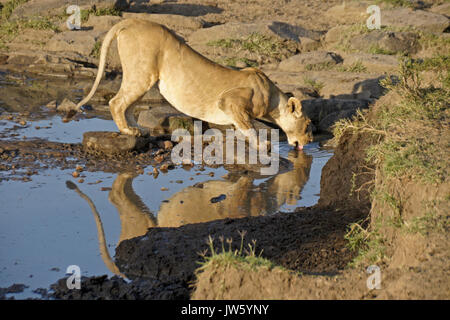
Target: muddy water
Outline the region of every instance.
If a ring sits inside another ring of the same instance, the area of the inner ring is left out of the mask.
[[[112,173],[102,172],[81,172],[82,184],[72,177],[73,170],[51,169],[42,170],[28,182],[10,180],[0,181],[0,287],[7,287],[15,283],[23,283],[29,287],[22,293],[14,294],[15,298],[41,297],[34,290],[38,288],[48,288],[50,284],[63,277],[69,265],[79,265],[83,276],[120,274],[113,261],[114,250],[121,241],[144,234],[149,227],[172,227],[218,219],[274,214],[279,211],[293,211],[296,207],[314,205],[318,200],[322,167],[332,155],[331,151],[320,148],[318,143],[313,143],[305,147],[303,152],[292,151],[285,143],[280,143],[280,155],[293,163],[293,170],[260,179],[228,172],[225,168],[202,168],[195,166],[189,170],[180,167],[161,174],[156,178],[149,174],[153,168],[148,166],[140,176],[133,172]],[[54,114],[42,119],[28,120],[26,125],[18,127],[16,122],[5,120],[0,120],[0,138],[5,139],[26,139],[35,137],[61,142],[80,143],[83,132],[93,130],[116,131],[113,121],[96,118],[62,123],[60,117]]]

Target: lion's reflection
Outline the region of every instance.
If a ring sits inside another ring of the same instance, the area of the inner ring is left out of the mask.
[[[264,215],[277,212],[283,204],[295,205],[300,198],[301,191],[308,179],[312,161],[312,157],[303,153],[292,150],[287,158],[294,164],[292,170],[267,178],[258,184],[259,181],[252,177],[232,174],[225,180],[212,180],[187,187],[171,196],[167,201],[162,202],[156,217],[133,190],[132,183],[135,175],[131,173],[120,173],[115,180],[109,195],[109,200],[118,210],[121,223],[121,230],[119,242],[145,234],[150,227],[176,227],[186,224],[205,222],[220,219]],[[68,183],[68,187],[75,189],[80,196],[88,202],[94,214],[97,226],[100,250],[102,258],[110,271],[122,276],[108,253],[102,224],[93,202],[72,183]],[[219,201],[211,201],[211,199],[220,196]]]

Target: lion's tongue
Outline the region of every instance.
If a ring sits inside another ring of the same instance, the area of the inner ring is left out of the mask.
[[[301,151],[302,149],[303,151],[303,145],[299,145],[298,144],[297,149]]]

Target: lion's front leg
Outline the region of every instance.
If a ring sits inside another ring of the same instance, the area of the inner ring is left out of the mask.
[[[251,112],[253,104],[252,105],[253,89],[249,88],[235,88],[230,90],[229,90],[222,94],[218,103],[219,108],[228,115],[235,128],[242,134],[244,140],[247,140],[252,148],[259,150],[262,148],[269,151],[271,146],[266,143],[260,146],[258,142],[258,133],[255,129],[252,120]]]

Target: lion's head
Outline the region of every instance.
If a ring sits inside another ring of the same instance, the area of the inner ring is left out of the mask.
[[[302,106],[300,101],[294,97],[290,97],[285,106],[281,108],[280,113],[280,126],[287,136],[289,145],[294,147],[299,150],[302,150],[304,145],[309,144],[313,140],[311,120],[302,112]]]

